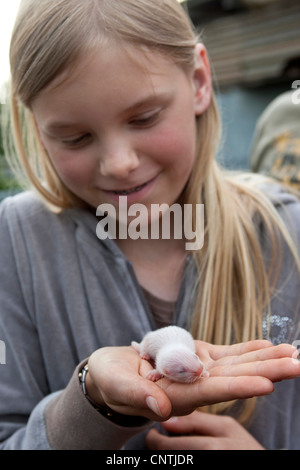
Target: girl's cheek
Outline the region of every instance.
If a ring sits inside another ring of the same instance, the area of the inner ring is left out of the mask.
[[[170,126],[163,130],[156,140],[155,143],[161,158],[164,158],[166,163],[180,163],[180,159],[184,157],[185,161],[189,158],[193,158],[194,152],[194,141],[191,134],[189,130],[184,127],[178,128],[178,126],[174,127]]]
[[[65,183],[83,183],[86,179],[91,170],[89,168],[88,164],[88,160],[83,157],[85,156],[78,153],[70,155],[70,153],[58,152],[53,151],[53,153],[49,152],[50,158],[58,174]]]

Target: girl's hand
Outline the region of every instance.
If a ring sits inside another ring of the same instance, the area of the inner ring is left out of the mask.
[[[196,411],[188,416],[177,418],[172,418],[163,424],[164,428],[169,432],[173,434],[178,434],[178,436],[166,436],[153,429],[149,432],[146,438],[146,444],[149,449],[154,450],[237,450],[263,450],[263,447],[246,431],[244,427],[231,417],[221,416]]]
[[[208,378],[198,380],[187,388],[185,384],[177,384],[166,379],[162,379],[158,382],[170,399],[172,404],[172,416],[180,416],[190,414],[200,406],[227,401],[238,398],[243,399],[272,393],[274,389],[273,383],[286,379],[292,378],[300,375],[300,363],[296,358],[298,354],[297,349],[288,344],[274,346],[268,341],[258,340],[227,346],[219,346],[199,341],[195,341],[197,354],[205,365],[210,375]]]
[[[273,382],[295,377],[300,375],[300,362],[295,359],[297,354],[296,348],[286,344],[274,346],[268,341],[254,341],[228,346],[216,346],[196,340],[197,353],[206,366],[211,376],[202,378],[191,384],[176,383],[164,378],[155,383],[145,378],[147,374],[152,368],[148,361],[142,360],[132,347],[113,347],[101,348],[91,355],[89,362],[89,372],[86,379],[87,392],[91,399],[100,404],[106,404],[115,411],[126,415],[143,416],[158,421],[163,421],[172,416],[179,416],[191,414],[196,408],[204,405],[237,399],[270,394],[273,390]]]
[[[166,419],[170,416],[172,407],[170,401],[164,391],[155,383],[145,378],[147,374],[152,368],[148,361],[142,360],[136,351],[131,347],[108,347],[102,348],[94,352],[90,357],[88,362],[89,372],[86,377],[86,388],[88,396],[95,402],[101,405],[105,404],[115,411],[122,414],[136,416],[142,416],[159,421]]]

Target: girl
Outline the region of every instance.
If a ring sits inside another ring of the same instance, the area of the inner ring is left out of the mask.
[[[205,46],[199,43],[188,19],[177,0],[108,0],[22,0],[11,41],[12,124],[17,155],[34,190],[6,200],[1,207],[1,301],[0,336],[6,345],[6,365],[1,366],[0,435],[2,449],[57,449],[180,448],[251,448],[299,447],[299,436],[293,427],[299,413],[296,400],[299,380],[283,381],[275,394],[256,406],[247,430],[234,418],[200,413],[196,407],[221,403],[218,410],[243,421],[253,408],[251,401],[242,406],[229,400],[271,394],[274,382],[300,375],[296,349],[286,343],[274,346],[263,337],[282,343],[297,340],[299,263],[296,247],[300,209],[298,200],[271,183],[256,189],[252,183],[221,174],[214,160],[218,139],[218,120]],[[155,384],[145,378],[152,366],[128,346],[132,340],[140,341],[146,332],[171,323],[191,329],[196,341],[198,354],[211,375],[192,384],[176,384],[164,378]],[[130,209],[137,202],[146,209],[146,220],[139,220],[142,226],[158,223],[149,210],[155,204],[205,204],[205,246],[192,253],[185,250],[185,240],[170,233],[169,239],[120,237],[122,220],[117,216],[122,196]],[[96,210],[100,203],[116,209],[117,239],[96,237]],[[188,422],[179,418],[148,432],[150,426],[172,417],[192,414]],[[178,437],[160,436],[168,430],[177,433]],[[296,221],[294,239],[291,232],[291,220]]]

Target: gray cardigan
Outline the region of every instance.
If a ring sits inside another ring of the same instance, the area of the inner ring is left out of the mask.
[[[0,205],[0,341],[5,343],[6,363],[0,365],[0,449],[92,449],[143,448],[143,437],[148,428],[126,428],[113,424],[95,410],[84,397],[79,385],[78,372],[87,357],[95,350],[104,346],[129,345],[132,340],[139,341],[147,331],[155,328],[154,319],[130,264],[113,240],[99,240],[96,235],[97,219],[93,213],[77,209],[68,209],[57,215],[49,211],[37,197],[28,192],[7,199]],[[300,448],[299,424],[300,420],[300,379],[278,383],[273,395],[258,400],[257,412],[249,425],[249,430],[267,448]],[[291,258],[285,249],[278,294],[273,300],[270,339],[274,342],[291,342],[300,338],[299,325],[300,312],[298,299],[300,287],[299,276],[294,274]],[[188,259],[174,315],[174,324],[185,327],[191,308],[191,289],[194,272],[193,261]],[[290,216],[296,224],[298,240],[300,241],[300,203],[292,196],[278,189],[277,185],[271,188],[273,196],[281,200],[289,214],[279,208],[284,217]]]

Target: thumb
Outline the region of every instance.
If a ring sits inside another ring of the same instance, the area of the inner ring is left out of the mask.
[[[165,391],[157,384],[145,378],[145,368],[151,368],[150,364],[140,359],[139,355],[130,347],[107,347],[95,351],[90,357],[88,362],[89,368],[89,372],[86,383],[87,392],[91,399],[100,405],[105,404],[113,410],[121,414],[133,416],[143,416],[156,421],[161,421],[166,419],[171,415],[172,405]]]
[[[156,383],[138,376],[133,379],[135,380],[125,382],[119,381],[119,385],[115,392],[105,396],[104,399],[107,405],[118,413],[136,416],[144,416],[155,421],[161,421],[165,420],[170,416],[172,408],[171,402],[165,392]]]
[[[163,423],[164,428],[168,431],[172,433],[179,434],[194,434],[201,435],[220,436],[224,431],[224,417],[195,410],[192,414],[186,416],[178,417],[173,417],[167,421]]]

